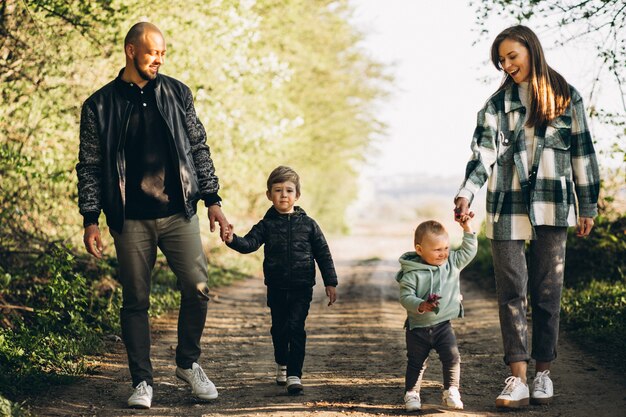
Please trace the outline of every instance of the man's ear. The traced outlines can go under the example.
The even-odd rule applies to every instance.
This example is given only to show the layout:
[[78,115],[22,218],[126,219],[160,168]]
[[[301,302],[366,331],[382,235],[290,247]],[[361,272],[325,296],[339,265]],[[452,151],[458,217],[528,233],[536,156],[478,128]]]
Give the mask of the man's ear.
[[127,44],[125,47],[125,53],[127,57],[131,58],[131,59],[135,57],[135,48],[133,44]]

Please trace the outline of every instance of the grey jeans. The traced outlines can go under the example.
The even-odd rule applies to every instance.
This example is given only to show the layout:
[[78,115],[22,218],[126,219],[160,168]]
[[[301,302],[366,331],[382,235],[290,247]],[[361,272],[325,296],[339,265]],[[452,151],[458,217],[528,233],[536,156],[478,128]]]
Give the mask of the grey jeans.
[[190,220],[180,213],[166,218],[147,220],[125,220],[121,235],[111,230],[115,245],[119,264],[119,279],[123,288],[123,303],[121,314],[122,337],[127,351],[130,371],[134,386],[145,380],[151,386],[153,381],[150,354],[150,346],[151,340],[148,313],[150,304],[151,276],[157,254],[157,248],[161,249],[167,260],[169,266],[176,276],[178,288],[181,292],[181,302],[178,321],[178,345],[176,349],[176,364],[180,367],[187,369],[200,357],[200,341],[207,314],[208,289],[207,285],[208,269],[206,257],[202,249],[198,216],[193,216]]
[[420,392],[421,384],[424,373],[427,368],[428,357],[431,350],[435,349],[438,353],[442,364],[444,388],[447,390],[451,386],[459,387],[460,379],[460,355],[455,335],[450,320],[431,327],[408,329],[408,322],[407,325],[406,334],[407,356],[408,360],[405,378],[405,391],[413,391]]
[[[559,327],[560,304],[562,289],[567,231],[566,227],[536,226],[537,239],[530,241],[527,260],[524,240],[491,240],[499,311],[500,324],[504,349],[504,361],[507,365],[512,362],[529,361],[531,357],[540,362],[552,362],[557,356],[557,346]],[[527,296],[530,292],[532,328],[532,356],[528,353]]]

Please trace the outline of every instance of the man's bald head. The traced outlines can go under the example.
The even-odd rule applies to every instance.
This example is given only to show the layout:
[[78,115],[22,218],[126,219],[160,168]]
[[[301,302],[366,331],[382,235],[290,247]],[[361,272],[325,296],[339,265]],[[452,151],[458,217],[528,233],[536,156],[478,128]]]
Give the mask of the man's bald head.
[[163,36],[159,28],[155,25],[151,23],[147,22],[140,22],[133,25],[128,32],[125,38],[124,43],[124,48],[129,44],[135,45],[142,40],[145,33],[151,32],[155,32]]

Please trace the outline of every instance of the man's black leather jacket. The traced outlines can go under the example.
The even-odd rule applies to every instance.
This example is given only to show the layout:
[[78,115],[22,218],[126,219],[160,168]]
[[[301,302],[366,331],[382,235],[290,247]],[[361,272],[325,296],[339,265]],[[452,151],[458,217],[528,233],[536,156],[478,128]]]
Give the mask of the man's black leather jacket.
[[[92,95],[84,102],[81,115],[79,161],[77,165],[79,209],[84,218],[84,225],[96,223],[101,210],[105,213],[109,227],[121,234],[124,220],[126,167],[125,162],[124,147],[129,119],[133,106],[117,89],[115,79]],[[195,215],[198,200],[203,199],[209,205],[220,200],[217,194],[219,185],[210,154],[210,150],[206,143],[206,132],[195,111],[192,94],[188,86],[173,78],[159,74],[156,79],[155,92],[158,108],[169,129],[169,135],[172,141],[173,160],[179,171],[186,217]]]

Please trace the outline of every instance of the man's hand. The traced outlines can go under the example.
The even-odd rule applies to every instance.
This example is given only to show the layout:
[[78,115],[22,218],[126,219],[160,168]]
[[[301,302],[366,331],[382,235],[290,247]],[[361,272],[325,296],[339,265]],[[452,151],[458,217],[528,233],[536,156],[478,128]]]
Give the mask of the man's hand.
[[577,237],[585,237],[589,235],[594,225],[594,221],[593,218],[589,217],[580,217],[578,221],[577,230]]
[[326,286],[325,289],[326,294],[329,299],[328,306],[330,306],[336,302],[336,288],[333,286]]
[[84,234],[84,244],[87,251],[96,258],[101,259],[102,257],[103,246],[99,229],[97,224],[92,224],[85,227]]
[[220,227],[220,237],[222,241],[225,241],[227,236],[228,231],[233,227],[228,221],[222,211],[220,205],[215,204],[208,207],[208,216],[210,223],[210,231],[213,232],[215,231],[215,221],[217,221]]

